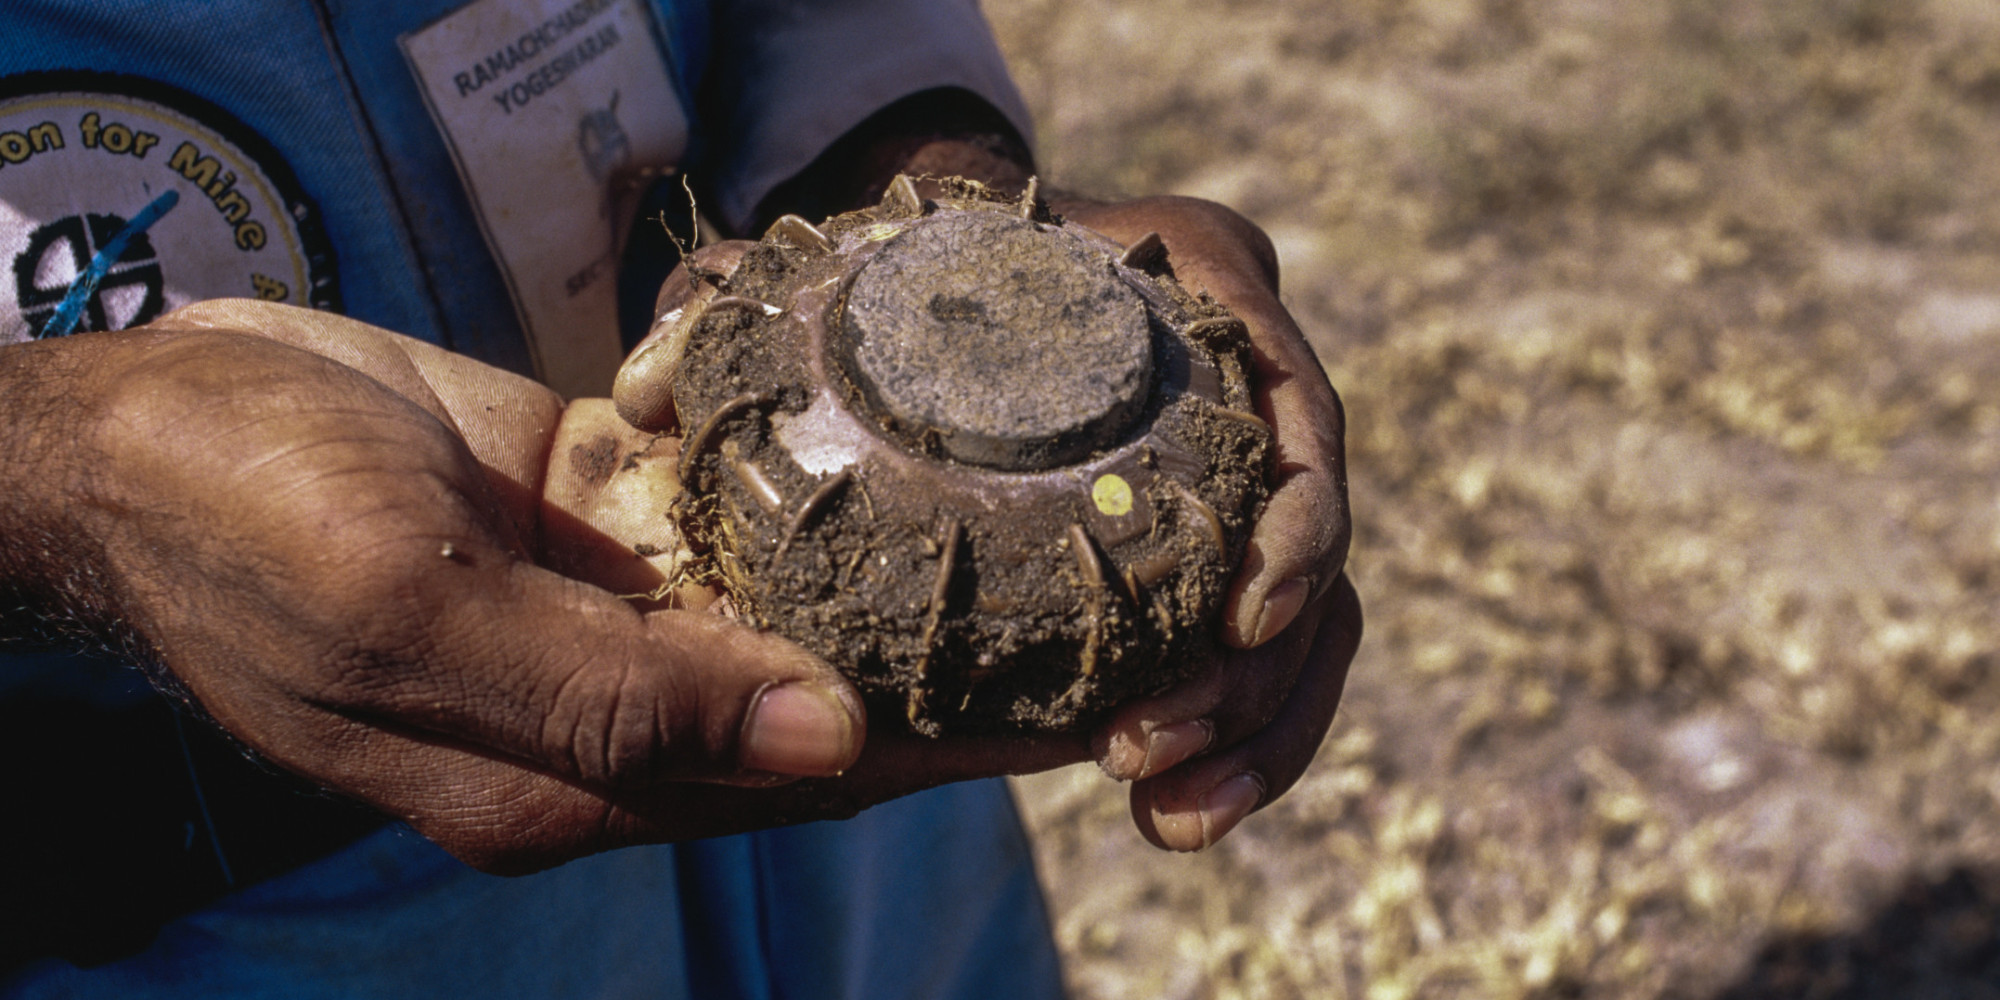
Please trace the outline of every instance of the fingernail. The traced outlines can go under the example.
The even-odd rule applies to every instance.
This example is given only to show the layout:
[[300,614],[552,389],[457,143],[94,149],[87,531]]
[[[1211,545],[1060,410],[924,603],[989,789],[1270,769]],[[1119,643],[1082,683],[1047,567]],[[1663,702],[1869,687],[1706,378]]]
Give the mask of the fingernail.
[[824,776],[836,775],[853,761],[855,720],[835,693],[817,684],[795,683],[769,687],[758,696],[745,723],[739,754],[741,768],[778,774]]
[[1166,770],[1193,757],[1207,748],[1214,739],[1214,727],[1207,719],[1199,719],[1156,727],[1149,735],[1145,756],[1136,778],[1145,778]]
[[613,397],[628,395],[646,388],[657,377],[654,370],[665,356],[662,352],[663,342],[656,340],[643,347],[624,361],[614,379]]
[[1265,601],[1261,612],[1252,646],[1261,645],[1283,631],[1292,623],[1303,607],[1309,594],[1309,581],[1304,578],[1296,578],[1286,582],[1271,592]]
[[1214,787],[1196,802],[1201,821],[1202,849],[1210,847],[1242,821],[1262,801],[1265,791],[1264,780],[1256,773],[1246,772],[1225,780]]
[[1130,781],[1142,776],[1148,752],[1122,728],[1109,733],[1103,753],[1099,755],[1100,769],[1110,778],[1117,781]]

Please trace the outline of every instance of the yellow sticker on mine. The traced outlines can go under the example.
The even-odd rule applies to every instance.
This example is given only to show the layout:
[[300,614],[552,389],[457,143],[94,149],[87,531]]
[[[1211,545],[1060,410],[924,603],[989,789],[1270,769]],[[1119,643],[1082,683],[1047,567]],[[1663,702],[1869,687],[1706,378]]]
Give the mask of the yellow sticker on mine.
[[1091,490],[1092,498],[1098,510],[1108,516],[1119,517],[1129,513],[1133,506],[1133,494],[1130,484],[1123,478],[1115,474],[1104,474],[1097,478]]

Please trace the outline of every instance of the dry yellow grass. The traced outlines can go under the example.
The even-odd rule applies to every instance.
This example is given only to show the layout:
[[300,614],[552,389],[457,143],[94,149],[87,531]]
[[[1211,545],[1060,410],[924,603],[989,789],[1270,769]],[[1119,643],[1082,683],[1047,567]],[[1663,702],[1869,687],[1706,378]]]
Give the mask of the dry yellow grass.
[[1871,997],[2000,995],[2000,366],[2000,7],[1987,0],[1347,0],[986,0],[1038,120],[1046,171],[1060,184],[1108,193],[1180,192],[1234,203],[1273,233],[1289,297],[1348,404],[1357,536],[1351,567],[1370,625],[1337,728],[1302,786],[1204,856],[1162,857],[1128,832],[1120,789],[1083,770],[1022,783],[1077,997]]

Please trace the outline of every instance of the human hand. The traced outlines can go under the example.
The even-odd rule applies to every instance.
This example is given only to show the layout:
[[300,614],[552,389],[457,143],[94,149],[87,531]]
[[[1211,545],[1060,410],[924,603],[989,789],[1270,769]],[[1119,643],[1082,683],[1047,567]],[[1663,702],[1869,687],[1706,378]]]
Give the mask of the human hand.
[[1308,766],[1333,718],[1363,627],[1358,599],[1342,571],[1351,534],[1343,453],[1344,414],[1318,360],[1278,296],[1278,262],[1269,240],[1253,223],[1221,205],[1190,198],[1160,197],[1117,203],[1057,200],[1060,213],[1125,245],[1158,232],[1178,280],[1192,289],[1207,291],[1248,324],[1252,344],[1255,403],[1275,432],[1275,481],[1224,610],[1224,637],[1231,649],[1215,668],[1160,695],[1123,706],[1096,735],[1093,749],[1107,774],[1132,782],[1133,818],[1146,838],[1161,848],[1191,851],[1211,845],[1252,811],[1283,795]]
[[674,447],[627,428],[601,403],[570,406],[531,382],[339,317],[249,303],[207,303],[142,330],[6,348],[0,375],[26,373],[72,414],[70,448],[33,443],[37,476],[13,480],[0,514],[34,519],[36,536],[65,539],[64,562],[41,570],[101,581],[90,617],[125,620],[220,725],[267,759],[403,819],[462,859],[493,871],[526,871],[623,844],[699,837],[849,813],[926,785],[1082,757],[1080,744],[998,754],[986,746],[915,760],[892,744],[864,749],[863,714],[851,688],[830,669],[789,643],[692,610],[638,611],[609,591],[542,566],[630,527],[605,513],[633,512],[597,455],[643,460]]
[[[1350,532],[1342,449],[1343,417],[1340,405],[1309,345],[1277,297],[1277,262],[1269,241],[1251,222],[1218,204],[1183,198],[1156,198],[1118,204],[1058,200],[1054,207],[1072,219],[1127,245],[1152,232],[1160,233],[1179,280],[1227,304],[1251,329],[1257,410],[1275,430],[1276,481],[1224,610],[1226,640],[1232,648],[1217,667],[1165,693],[1124,707],[1094,735],[1093,754],[1111,776],[1131,781],[1134,818],[1146,838],[1164,848],[1191,850],[1210,845],[1251,811],[1281,795],[1303,773],[1330,725],[1362,630],[1358,599],[1342,573]],[[682,308],[717,293],[715,280],[695,281],[684,268],[664,285],[656,313],[662,322],[627,363],[614,394],[620,414],[640,427],[665,431],[677,426],[668,383],[677,350],[657,348]],[[726,278],[752,243],[727,242],[698,250],[691,258],[695,273]]]

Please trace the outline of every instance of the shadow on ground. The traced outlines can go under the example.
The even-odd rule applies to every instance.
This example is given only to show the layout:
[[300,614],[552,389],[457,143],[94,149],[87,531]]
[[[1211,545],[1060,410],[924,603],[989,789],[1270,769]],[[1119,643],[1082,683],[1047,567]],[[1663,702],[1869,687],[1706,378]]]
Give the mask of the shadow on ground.
[[2000,939],[1995,935],[1996,914],[2000,914],[2000,870],[1959,867],[1935,879],[1914,878],[1905,883],[1892,901],[1857,931],[1826,935],[1794,935],[1770,943],[1757,954],[1740,982],[1716,996],[1715,1000],[1902,1000],[1921,997],[2000,998]]

